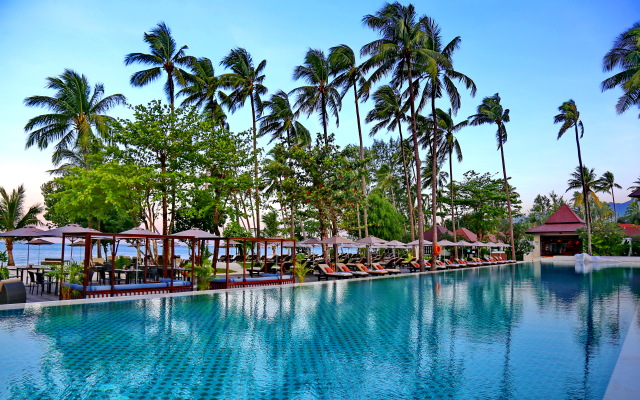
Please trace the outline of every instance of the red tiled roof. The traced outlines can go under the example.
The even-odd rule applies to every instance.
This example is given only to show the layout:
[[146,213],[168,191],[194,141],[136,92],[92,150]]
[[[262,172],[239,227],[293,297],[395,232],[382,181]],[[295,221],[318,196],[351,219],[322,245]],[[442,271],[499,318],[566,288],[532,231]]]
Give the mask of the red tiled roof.
[[580,223],[584,224],[584,220],[582,220],[568,205],[564,204],[544,223],[547,224],[563,224]]
[[631,236],[640,235],[640,225],[628,224],[619,224],[622,228],[625,234]]
[[[443,234],[453,235],[453,233],[451,232],[446,228],[442,226],[436,226],[437,240],[441,240],[440,239]],[[424,232],[424,239],[427,240],[432,241],[433,239],[433,233],[432,229],[434,228],[430,228]]]
[[478,239],[477,234],[473,233],[473,232],[466,228],[461,227],[455,231],[458,239],[462,238],[463,240],[471,242],[476,242]]
[[525,232],[529,234],[534,233],[554,233],[552,232],[561,233],[571,233],[575,231],[580,228],[585,227],[585,223],[557,223],[555,224],[546,224],[536,227],[530,229]]

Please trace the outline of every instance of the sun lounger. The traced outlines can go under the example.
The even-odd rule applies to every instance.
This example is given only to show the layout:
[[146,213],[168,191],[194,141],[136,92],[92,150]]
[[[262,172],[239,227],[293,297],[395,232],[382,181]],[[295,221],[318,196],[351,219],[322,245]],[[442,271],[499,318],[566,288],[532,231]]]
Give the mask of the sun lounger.
[[317,269],[319,273],[318,276],[318,280],[328,280],[328,278],[332,277],[336,279],[341,279],[352,278],[354,275],[348,272],[336,272],[330,267],[326,264],[318,264]]
[[[353,274],[353,276],[358,277],[365,277],[370,275],[370,274],[364,271],[356,270],[352,270],[349,266],[342,263],[337,263],[337,268],[342,272],[347,272]],[[348,265],[352,265],[356,266],[354,264],[350,264]]]
[[[410,272],[415,272],[420,270],[420,267],[418,262],[416,261],[411,261],[408,265],[408,266]],[[430,269],[431,265],[428,261],[425,260],[425,267],[426,269]]]
[[370,269],[366,266],[364,264],[358,263],[354,264],[358,270],[365,272],[373,276],[376,276],[385,275],[389,273],[386,271],[374,269]]
[[401,272],[399,269],[393,268],[384,268],[380,265],[382,264],[374,263],[373,262],[372,266],[375,270],[380,271],[385,271],[388,273],[393,275],[398,274]]

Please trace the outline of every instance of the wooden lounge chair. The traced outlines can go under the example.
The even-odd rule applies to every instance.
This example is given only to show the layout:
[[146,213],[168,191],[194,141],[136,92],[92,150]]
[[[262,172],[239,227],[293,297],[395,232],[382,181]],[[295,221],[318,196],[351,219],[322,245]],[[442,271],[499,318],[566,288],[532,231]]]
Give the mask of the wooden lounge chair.
[[376,276],[384,275],[388,274],[388,271],[383,271],[375,269],[369,269],[368,267],[361,263],[356,263],[355,266],[359,271],[362,271],[368,273],[369,275]]
[[[358,270],[352,270],[349,266],[342,263],[338,263],[337,266],[338,270],[342,272],[347,272],[353,274],[354,277],[365,277],[371,275],[367,272]],[[348,264],[350,265],[354,265],[355,268],[355,264]]]
[[401,272],[399,269],[393,268],[386,268],[382,267],[382,265],[378,263],[373,263],[372,266],[375,270],[380,271],[385,271],[388,273],[393,275],[398,274]]
[[329,277],[332,277],[336,279],[341,279],[352,278],[354,275],[348,272],[336,272],[330,267],[326,264],[318,264],[317,269],[319,273],[318,276],[318,280],[328,280]]
[[[411,261],[408,265],[409,271],[411,272],[415,272],[420,270],[420,267],[418,262],[416,261]],[[430,269],[431,265],[430,262],[429,262],[425,260],[425,267],[426,269]]]

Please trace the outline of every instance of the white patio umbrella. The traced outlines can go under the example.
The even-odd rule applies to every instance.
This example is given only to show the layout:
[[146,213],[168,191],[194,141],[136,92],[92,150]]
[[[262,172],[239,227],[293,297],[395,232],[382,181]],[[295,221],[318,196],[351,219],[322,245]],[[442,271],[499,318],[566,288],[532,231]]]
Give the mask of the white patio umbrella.
[[387,242],[387,241],[384,240],[370,235],[368,236],[357,240],[356,243],[363,244],[366,248],[367,265],[371,265],[371,252],[370,250],[372,247],[379,246]]

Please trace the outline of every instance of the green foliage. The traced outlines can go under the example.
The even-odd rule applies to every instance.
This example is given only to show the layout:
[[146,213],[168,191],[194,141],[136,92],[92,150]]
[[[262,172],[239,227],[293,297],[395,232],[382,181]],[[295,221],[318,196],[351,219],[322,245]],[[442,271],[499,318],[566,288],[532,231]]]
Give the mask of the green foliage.
[[381,196],[372,193],[368,198],[368,212],[369,234],[388,241],[393,240],[402,240],[406,234],[405,228],[407,221],[403,215],[398,212],[388,200]]
[[[598,221],[593,223],[591,235],[593,255],[600,256],[611,256],[624,255],[626,249],[628,252],[628,246],[622,244],[623,238],[626,237],[622,228],[617,223],[606,221]],[[581,228],[577,230],[583,243],[586,243],[587,237],[586,228]]]
[[535,198],[532,206],[527,217],[530,223],[534,226],[538,226],[542,224],[565,203],[564,199],[553,191],[547,196],[538,194]]
[[262,218],[262,221],[264,225],[263,229],[261,233],[263,237],[267,237],[267,238],[279,236],[280,232],[280,223],[278,220],[278,216],[275,211],[271,211],[264,214]]
[[215,278],[216,274],[216,269],[212,265],[211,261],[207,259],[204,259],[201,266],[195,266],[194,270],[194,274],[196,279],[196,286],[198,290],[210,290],[210,283],[211,279]]
[[[76,290],[71,291],[70,284],[82,284],[84,279],[84,266],[76,262],[72,262],[67,265],[62,265],[54,266],[45,274],[48,276],[56,279],[60,284],[61,296],[63,300],[68,300],[72,298],[72,295],[76,296],[80,293]],[[65,283],[69,284],[65,285]]]
[[619,218],[621,223],[632,224],[640,224],[640,202],[638,199],[634,199],[629,205],[623,217]]
[[302,265],[302,261],[306,256],[303,254],[297,254],[294,262],[294,266],[293,271],[299,283],[304,283],[306,276],[309,272],[313,271],[313,268],[306,263]]
[[131,265],[131,259],[123,256],[120,256],[116,259],[115,264],[115,269],[122,269]]
[[0,251],[0,280],[7,279],[9,278],[9,270],[8,268],[4,266],[4,263],[8,261],[7,251],[6,250],[4,251]]

